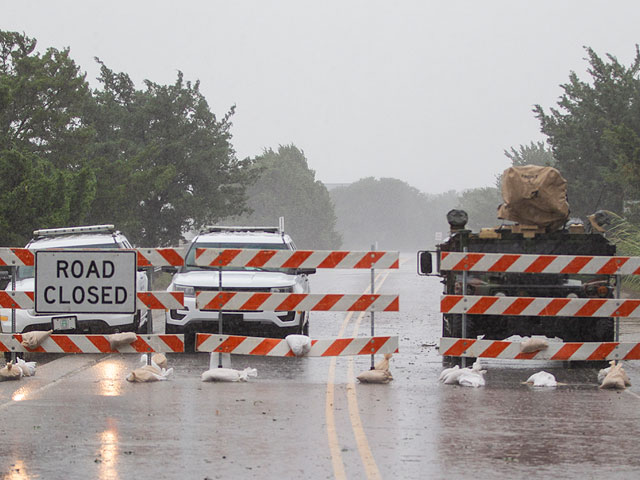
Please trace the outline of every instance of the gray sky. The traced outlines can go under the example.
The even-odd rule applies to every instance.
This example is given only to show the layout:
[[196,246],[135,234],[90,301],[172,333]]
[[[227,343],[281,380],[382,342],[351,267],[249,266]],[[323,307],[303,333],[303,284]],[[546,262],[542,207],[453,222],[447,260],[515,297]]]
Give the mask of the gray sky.
[[352,182],[367,176],[398,178],[428,193],[493,185],[495,176],[509,165],[502,150],[543,139],[531,110],[536,102],[547,108],[557,101],[571,69],[586,79],[585,45],[593,47],[601,56],[609,52],[628,66],[640,41],[640,1],[539,0],[535,1],[363,1],[243,0],[124,1],[0,0],[0,29],[21,31],[38,40],[38,49],[70,47],[72,56],[94,85],[98,70],[92,57],[100,57],[112,70],[127,72],[141,89],[143,79],[173,84],[180,69],[188,80],[201,80],[201,90],[219,117],[235,104],[233,143],[239,158],[260,154],[265,148],[292,143],[303,149],[318,180],[330,183]]

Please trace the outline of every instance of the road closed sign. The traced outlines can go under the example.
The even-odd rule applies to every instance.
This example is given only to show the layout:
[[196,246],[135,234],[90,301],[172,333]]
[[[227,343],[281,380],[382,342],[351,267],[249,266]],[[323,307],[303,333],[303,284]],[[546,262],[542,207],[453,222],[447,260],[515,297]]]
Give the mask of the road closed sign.
[[53,251],[41,250],[36,252],[35,273],[35,313],[124,313],[131,314],[135,313],[137,304],[136,291],[136,251],[93,251],[59,250]]

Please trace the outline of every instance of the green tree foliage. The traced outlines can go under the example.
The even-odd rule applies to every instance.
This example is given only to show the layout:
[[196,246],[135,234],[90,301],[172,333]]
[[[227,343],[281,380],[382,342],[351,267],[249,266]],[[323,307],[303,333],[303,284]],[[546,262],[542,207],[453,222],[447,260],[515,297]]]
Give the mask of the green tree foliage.
[[467,228],[477,231],[481,228],[499,225],[502,221],[497,219],[497,208],[502,202],[501,194],[499,189],[495,187],[484,187],[480,188],[464,190],[459,197],[457,207],[466,211],[469,218]]
[[337,227],[343,238],[345,247],[353,249],[368,249],[376,243],[379,249],[411,251],[422,248],[430,248],[434,245],[436,232],[441,232],[444,237],[447,231],[446,214],[456,203],[456,195],[453,191],[440,195],[428,195],[400,180],[391,178],[376,179],[369,176],[350,185],[336,188],[330,192],[334,203],[337,217]]
[[95,177],[84,161],[92,130],[84,121],[83,113],[91,101],[90,92],[84,78],[66,50],[49,49],[43,54],[35,53],[36,41],[20,33],[0,31],[0,172],[0,195],[3,207],[0,213],[0,245],[22,246],[29,239],[34,228],[78,224],[84,220],[95,194]]
[[636,56],[629,67],[620,64],[614,56],[608,54],[604,60],[590,48],[586,48],[588,57],[590,81],[581,81],[575,72],[571,72],[568,83],[561,85],[564,91],[558,103],[558,108],[551,108],[547,114],[539,104],[534,110],[541,124],[542,132],[547,135],[560,171],[567,180],[570,206],[573,214],[586,215],[598,209],[606,209],[622,213],[624,200],[635,200],[639,199],[638,184],[640,177],[640,80],[638,74],[640,70],[640,52],[636,45]]
[[300,249],[333,249],[341,247],[341,239],[335,229],[336,219],[333,206],[326,187],[319,181],[315,180],[315,172],[309,168],[306,157],[302,151],[293,145],[279,146],[277,152],[270,148],[253,160],[252,170],[256,181],[247,189],[248,205],[252,213],[226,220],[236,224],[270,226],[278,226],[279,217],[285,217],[285,227]]
[[520,145],[518,149],[511,147],[510,151],[505,150],[504,153],[506,157],[510,160],[513,166],[517,166],[534,165],[555,167],[557,162],[553,156],[551,149],[547,148],[543,142],[534,142],[532,141],[530,145]]
[[249,177],[246,171],[247,161],[237,161],[231,143],[230,124],[233,108],[219,121],[211,111],[199,88],[199,83],[185,82],[180,71],[173,85],[160,85],[146,80],[144,90],[136,90],[129,76],[124,73],[115,73],[101,63],[101,89],[95,92],[96,106],[91,117],[97,133],[93,153],[92,164],[97,173],[98,181],[97,200],[93,206],[91,217],[95,222],[114,221],[138,244],[152,246],[176,244],[187,230],[214,223],[224,216],[241,213],[244,209],[244,189]]

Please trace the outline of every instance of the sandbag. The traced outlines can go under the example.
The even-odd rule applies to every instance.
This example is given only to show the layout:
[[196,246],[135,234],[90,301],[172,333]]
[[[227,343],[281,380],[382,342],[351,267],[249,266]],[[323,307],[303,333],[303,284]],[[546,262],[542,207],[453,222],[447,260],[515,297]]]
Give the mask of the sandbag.
[[374,369],[372,370],[368,370],[360,374],[356,378],[362,383],[372,383],[385,384],[390,382],[393,378],[388,370],[378,370]]
[[534,225],[545,228],[549,231],[554,231],[563,227],[569,216],[569,205],[567,199],[567,182],[555,168],[532,165],[517,167],[511,167],[505,170],[502,176],[502,195],[504,203],[498,207],[498,218],[508,220],[527,225]]
[[47,331],[33,331],[22,334],[22,338],[21,345],[25,348],[33,350],[40,346],[43,341],[51,335],[52,330]]
[[555,376],[545,371],[541,371],[532,375],[527,379],[526,383],[531,384],[535,387],[553,387],[557,386],[557,382]]
[[36,367],[36,362],[26,362],[21,358],[17,358],[16,361],[15,367],[21,369],[23,376],[28,377],[35,375]]
[[134,370],[125,379],[130,382],[139,383],[162,381],[167,380],[167,378],[173,371],[173,369],[162,369],[154,365],[146,365]]
[[7,363],[0,371],[0,381],[17,380],[21,379],[23,375],[22,370],[11,363]]
[[162,369],[166,369],[168,364],[167,365],[167,360],[166,356],[162,353],[157,353],[152,356],[152,363],[154,363],[159,367]]
[[306,355],[311,349],[311,338],[305,335],[296,334],[286,335],[285,339],[289,347],[293,351],[294,355],[298,357]]
[[485,386],[485,381],[483,375],[485,371],[477,371],[471,370],[467,371],[467,369],[460,369],[463,373],[459,376],[458,380],[458,384],[462,386],[478,388],[476,387]]
[[534,337],[535,338],[529,338],[525,340],[520,343],[520,349],[521,353],[529,353],[536,352],[542,350],[546,350],[549,345],[546,339]]
[[137,335],[133,332],[124,332],[120,333],[112,334],[107,337],[110,344],[112,350],[116,350],[120,347],[128,345],[132,343],[137,340]]
[[448,368],[445,369],[440,373],[438,381],[443,382],[446,377],[451,373],[456,370],[459,370],[459,365],[455,365],[455,366]]
[[[601,383],[600,388],[605,389],[624,389],[628,386],[632,386],[629,378],[621,363],[615,363],[615,361],[611,361],[611,367],[609,367],[600,371],[598,376]],[[604,378],[602,378],[602,374],[604,374]]]
[[201,378],[202,382],[247,382],[249,377],[257,377],[257,371],[256,369],[248,367],[241,371],[228,368],[212,368],[202,373]]
[[389,362],[392,357],[392,353],[386,353],[388,354],[384,354],[384,358],[382,360],[375,364],[374,369],[377,370],[389,370]]
[[459,368],[457,365],[451,368],[445,369],[440,375],[439,380],[443,383],[449,385],[455,384],[472,387],[479,387],[485,385],[484,375],[487,370],[483,370],[479,359],[475,361],[471,368]]

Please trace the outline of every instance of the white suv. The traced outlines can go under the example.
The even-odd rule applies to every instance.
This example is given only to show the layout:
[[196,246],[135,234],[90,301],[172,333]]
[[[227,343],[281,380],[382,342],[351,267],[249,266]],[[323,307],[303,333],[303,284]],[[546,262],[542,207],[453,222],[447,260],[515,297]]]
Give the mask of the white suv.
[[[22,333],[35,330],[52,330],[67,333],[109,333],[125,331],[137,331],[146,321],[147,311],[130,314],[81,313],[63,314],[38,314],[32,309],[15,309],[16,333]],[[37,230],[33,232],[33,239],[25,246],[32,251],[46,249],[132,249],[131,244],[123,234],[115,230],[113,225],[88,226]],[[16,268],[16,291],[35,291],[35,266],[22,266]],[[11,333],[12,325],[12,309],[0,309],[0,321],[3,333]],[[137,271],[136,290],[145,292],[148,288],[147,275],[142,271]],[[9,283],[5,290],[10,292],[13,286]]]
[[[167,290],[184,292],[184,310],[169,310],[166,314],[166,333],[182,333],[189,334],[186,341],[193,341],[192,336],[194,332],[218,332],[218,311],[204,311],[196,309],[196,291],[218,291],[220,274],[218,267],[203,267],[195,265],[196,248],[283,250],[296,250],[292,238],[277,227],[210,227],[195,237],[189,246],[185,259],[185,264],[174,276]],[[309,293],[308,274],[315,273],[315,269],[275,269],[248,267],[223,267],[221,276],[222,280],[222,290],[232,291]],[[291,333],[301,333],[308,334],[308,318],[306,312],[296,311],[271,312],[267,311],[223,311],[222,315],[223,333],[244,333],[270,337],[276,336],[282,338]]]

